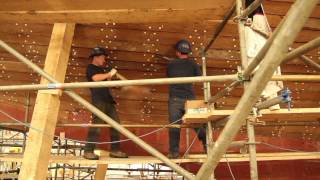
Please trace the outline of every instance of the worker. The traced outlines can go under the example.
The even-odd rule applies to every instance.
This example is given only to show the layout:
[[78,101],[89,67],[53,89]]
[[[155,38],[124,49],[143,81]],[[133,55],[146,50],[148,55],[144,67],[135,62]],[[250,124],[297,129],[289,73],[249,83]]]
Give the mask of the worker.
[[[188,56],[192,52],[191,48],[191,44],[186,40],[181,40],[176,43],[175,49],[177,58],[170,61],[167,67],[167,76],[171,78],[176,77],[184,77],[201,76],[202,74],[200,68],[193,59]],[[195,95],[192,83],[187,84],[174,84],[170,85],[169,90],[169,99],[168,103],[169,119],[170,123],[174,123],[181,124],[181,119],[185,113],[185,101],[195,99]],[[169,151],[168,158],[179,158],[180,129],[179,128],[169,128]],[[199,140],[201,140],[205,151],[206,149],[206,133],[204,128],[195,128]]]
[[[111,80],[113,76],[117,73],[117,70],[109,66],[106,66],[106,60],[107,52],[105,48],[99,47],[95,47],[92,51],[89,57],[92,63],[88,65],[86,75],[88,81],[93,82],[104,81]],[[119,123],[119,119],[115,107],[115,102],[108,88],[106,86],[101,88],[90,88],[91,92],[92,104],[111,118]],[[94,152],[95,147],[95,143],[89,143],[92,142],[96,142],[100,134],[100,128],[90,127],[89,130],[87,139],[88,143],[85,145],[84,152],[84,158],[94,160],[100,159]],[[112,128],[110,130],[110,137],[111,141],[117,142],[111,144],[111,148],[110,157],[121,158],[128,158],[127,154],[121,151],[120,150],[120,143],[118,142],[120,138],[119,132]],[[93,115],[92,124],[106,123],[98,117],[94,113]]]

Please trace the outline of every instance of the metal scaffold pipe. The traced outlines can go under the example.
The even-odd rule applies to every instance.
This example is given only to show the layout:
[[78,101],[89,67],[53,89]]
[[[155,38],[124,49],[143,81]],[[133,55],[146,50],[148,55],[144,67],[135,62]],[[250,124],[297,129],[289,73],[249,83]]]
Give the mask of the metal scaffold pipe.
[[320,46],[320,37],[316,38],[293,50],[289,53],[287,55],[283,61],[282,63],[286,63],[291,60],[304,54],[307,52],[312,50]]
[[[57,82],[48,84],[26,85],[18,85],[0,86],[0,91],[6,91],[29,90],[37,90],[60,89],[67,89],[88,88],[111,87],[118,87],[136,85],[151,85],[174,84],[179,84],[201,82],[219,82],[232,81],[237,80],[237,75],[220,75],[216,76],[205,76],[193,77],[171,78],[145,79],[133,80],[110,81],[96,82],[88,82],[66,83],[59,83]],[[274,75],[271,79],[271,81],[292,81],[299,82],[297,81],[310,82],[320,82],[320,75]],[[242,81],[237,81],[240,83]],[[209,101],[212,102],[212,100]]]

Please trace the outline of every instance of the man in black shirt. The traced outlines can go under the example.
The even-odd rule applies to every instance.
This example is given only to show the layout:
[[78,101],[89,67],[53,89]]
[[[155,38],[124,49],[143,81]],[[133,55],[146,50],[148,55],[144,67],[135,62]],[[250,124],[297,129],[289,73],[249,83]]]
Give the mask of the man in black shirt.
[[[189,53],[191,53],[191,46],[189,42],[185,40],[179,40],[175,46],[177,59],[173,60],[168,64],[167,71],[167,77],[184,77],[201,76],[201,72],[200,68],[193,59],[189,58]],[[185,112],[185,101],[195,99],[195,95],[192,84],[174,84],[170,85],[169,90],[169,102],[168,100],[169,119],[170,123],[177,122],[175,123],[181,124],[181,119]],[[179,156],[180,128],[169,128],[169,142],[170,144],[169,149],[169,153],[168,158],[178,158]],[[204,128],[195,128],[199,139],[201,140],[205,149],[206,145],[206,133]]]
[[[106,67],[106,56],[107,54],[105,49],[100,47],[95,47],[92,51],[89,57],[92,62],[88,65],[86,74],[88,81],[103,81],[110,80],[118,71],[109,66]],[[103,112],[115,121],[120,122],[114,105],[115,102],[107,87],[103,87],[101,88],[90,88],[91,92],[92,100],[93,105]],[[85,146],[84,158],[94,160],[96,160],[100,158],[93,152],[95,147],[95,143],[87,143]],[[111,148],[110,157],[123,158],[128,157],[126,153],[120,151],[120,143],[111,143]],[[100,128],[91,127],[89,129],[87,141],[90,142],[96,142],[100,134]],[[118,132],[115,129],[111,128],[110,133],[110,137],[111,141],[119,141],[120,137]],[[101,123],[105,123],[105,122],[93,114],[93,118],[92,123],[95,124]]]

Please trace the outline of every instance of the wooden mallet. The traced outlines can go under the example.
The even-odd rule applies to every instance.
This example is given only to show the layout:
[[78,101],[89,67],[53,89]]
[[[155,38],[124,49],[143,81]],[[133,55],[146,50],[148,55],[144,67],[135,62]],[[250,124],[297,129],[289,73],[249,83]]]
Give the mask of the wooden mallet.
[[[125,86],[121,88],[121,91],[125,91],[127,93],[132,93],[136,95],[147,95],[151,94],[151,89],[146,87],[134,86],[130,85],[132,86]],[[117,71],[116,76],[117,78],[121,80],[128,80],[128,79],[119,73]]]

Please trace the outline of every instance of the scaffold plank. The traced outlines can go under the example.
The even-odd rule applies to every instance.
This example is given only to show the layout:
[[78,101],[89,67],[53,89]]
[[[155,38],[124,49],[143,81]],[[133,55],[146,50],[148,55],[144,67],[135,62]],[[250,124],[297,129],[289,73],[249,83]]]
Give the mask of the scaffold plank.
[[[262,120],[265,118],[266,119],[270,119],[270,117],[275,116],[279,119],[281,119],[281,117],[294,116],[295,116],[295,119],[301,117],[299,118],[303,119],[307,117],[319,117],[320,112],[320,108],[295,108],[288,110],[289,109],[284,109],[274,110],[272,111],[268,109],[264,109],[260,111],[261,117],[262,118],[258,118]],[[209,110],[211,111],[206,111],[195,113],[189,113],[185,114],[183,118],[183,122],[186,124],[205,123],[209,121],[215,121],[223,119],[232,114],[234,110]]]
[[[140,164],[149,163],[162,164],[163,162],[156,158],[151,156],[131,156],[128,158],[120,158],[102,157],[98,160],[88,160],[78,156],[64,155],[54,155],[50,157],[49,163],[63,163],[76,164],[87,165],[110,164]],[[257,153],[257,161],[272,161],[293,160],[305,160],[320,159],[320,152],[280,152],[276,153]],[[192,154],[187,157],[188,158],[174,159],[171,160],[175,163],[203,163],[206,159],[206,155],[202,154]],[[249,162],[249,154],[226,154],[226,156],[219,161],[222,162],[226,162],[228,159],[228,162]],[[22,162],[23,155],[9,154],[2,154],[0,157],[0,161],[13,162]]]

